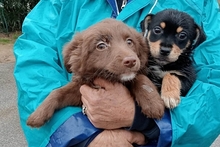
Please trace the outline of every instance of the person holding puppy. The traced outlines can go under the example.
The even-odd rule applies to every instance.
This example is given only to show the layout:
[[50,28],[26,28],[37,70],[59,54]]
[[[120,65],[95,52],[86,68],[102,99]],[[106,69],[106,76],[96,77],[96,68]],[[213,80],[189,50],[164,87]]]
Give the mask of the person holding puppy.
[[[18,106],[21,125],[29,146],[46,146],[50,147],[75,146],[88,146],[92,147],[105,146],[111,146],[115,147],[139,145],[148,146],[209,146],[220,133],[220,118],[219,113],[220,97],[219,93],[220,89],[220,79],[218,79],[220,63],[219,51],[220,45],[220,15],[218,5],[216,1],[204,0],[185,0],[179,1],[169,0],[165,1],[159,0],[148,0],[144,1],[140,0],[127,0],[119,1],[111,0],[89,1],[91,0],[77,1],[41,0],[33,10],[28,15],[24,21],[23,26],[22,34],[15,43],[14,52],[16,59],[14,74],[18,90]],[[75,34],[104,19],[111,17],[123,21],[123,22],[141,32],[140,23],[147,14],[158,12],[167,8],[171,8],[180,10],[190,14],[200,26],[202,26],[207,36],[206,41],[196,48],[193,55],[197,76],[195,83],[186,96],[181,99],[182,100],[178,107],[172,110],[167,110],[164,116],[161,120],[155,120],[145,117],[126,88],[120,84],[112,84],[100,79],[96,79],[94,83],[106,88],[99,90],[83,85],[80,90],[84,107],[85,116],[80,107],[67,107],[56,112],[52,119],[39,129],[33,129],[26,125],[26,121],[28,117],[40,104],[52,90],[64,85],[71,80],[71,75],[67,73],[62,60],[62,51],[63,47]]]

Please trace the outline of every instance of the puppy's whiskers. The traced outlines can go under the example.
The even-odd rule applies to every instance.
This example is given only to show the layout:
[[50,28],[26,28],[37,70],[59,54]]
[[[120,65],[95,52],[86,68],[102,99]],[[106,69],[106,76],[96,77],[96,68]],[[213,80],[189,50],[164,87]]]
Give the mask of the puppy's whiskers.
[[95,75],[97,75],[93,78],[102,78],[112,82],[117,82],[118,80],[118,76],[115,74],[111,72],[108,72],[110,71],[103,69],[105,68],[100,68],[99,70],[98,68],[94,74]]

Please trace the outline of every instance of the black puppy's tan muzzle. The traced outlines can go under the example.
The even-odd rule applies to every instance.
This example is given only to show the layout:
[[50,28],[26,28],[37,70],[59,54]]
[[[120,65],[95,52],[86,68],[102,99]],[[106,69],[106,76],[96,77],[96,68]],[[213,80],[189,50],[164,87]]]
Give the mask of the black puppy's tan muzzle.
[[171,48],[169,47],[165,47],[161,46],[160,49],[160,55],[167,56],[170,54],[171,50]]

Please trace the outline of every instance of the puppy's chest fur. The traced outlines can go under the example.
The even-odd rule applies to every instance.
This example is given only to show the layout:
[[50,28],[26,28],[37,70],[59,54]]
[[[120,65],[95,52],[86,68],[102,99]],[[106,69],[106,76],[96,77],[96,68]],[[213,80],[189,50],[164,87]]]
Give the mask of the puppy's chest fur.
[[160,90],[162,84],[162,80],[165,75],[167,72],[168,71],[164,71],[163,67],[155,63],[155,62],[153,59],[148,61],[148,65],[147,72],[148,76],[155,85],[157,88],[158,86],[158,90]]
[[191,59],[188,57],[182,57],[180,56],[178,60],[175,62],[170,63],[166,65],[161,65],[156,62],[152,56],[149,56],[147,71],[147,74],[148,76],[156,86],[160,92],[161,89],[162,81],[165,75],[167,74],[171,74],[176,76],[180,78],[182,77],[185,78],[191,77],[192,81],[194,81],[195,77],[194,69],[192,63]]

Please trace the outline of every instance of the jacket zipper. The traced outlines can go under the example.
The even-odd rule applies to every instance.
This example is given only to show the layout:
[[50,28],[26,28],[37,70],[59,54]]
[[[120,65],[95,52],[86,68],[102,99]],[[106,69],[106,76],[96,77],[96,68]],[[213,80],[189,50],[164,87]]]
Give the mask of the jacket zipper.
[[127,2],[127,0],[124,0],[122,1],[121,10],[126,6]]

